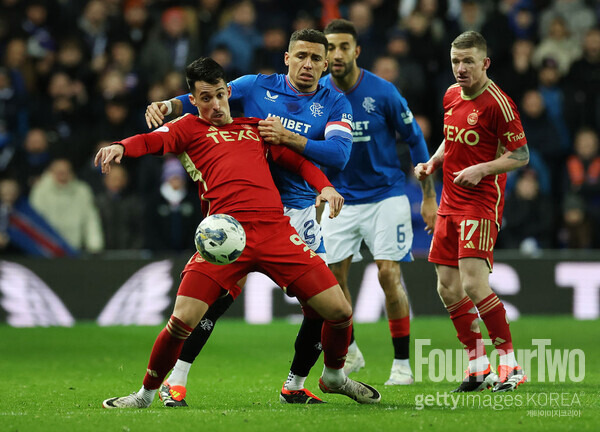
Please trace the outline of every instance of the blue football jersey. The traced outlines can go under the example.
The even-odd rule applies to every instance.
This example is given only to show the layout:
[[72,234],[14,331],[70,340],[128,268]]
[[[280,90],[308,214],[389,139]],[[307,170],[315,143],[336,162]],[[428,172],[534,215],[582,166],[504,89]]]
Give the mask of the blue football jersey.
[[[303,155],[317,164],[335,168],[339,170],[343,169],[349,159],[352,145],[352,111],[349,103],[343,94],[321,86],[311,93],[303,93],[294,88],[285,74],[259,75],[243,76],[229,83],[231,90],[230,105],[232,110],[242,110],[245,116],[264,118],[275,116],[280,119],[284,127],[309,139]],[[287,207],[301,209],[314,205],[316,195],[314,190],[299,176],[271,163],[271,170],[276,184],[280,192],[283,204]],[[184,113],[197,113],[197,109],[190,103],[188,96],[180,96],[184,109]]]
[[[393,84],[362,68],[357,83],[350,89],[345,94],[351,105],[353,112],[353,144],[350,159],[345,168],[326,167],[326,174],[339,193],[344,196],[346,204],[358,204],[378,202],[387,198],[404,194],[405,178],[396,150],[396,131],[402,140],[410,146],[411,158],[414,164],[427,161],[429,157],[427,146],[420,128],[414,120],[406,101]],[[327,75],[319,81],[323,86],[344,94],[342,90],[336,87],[331,76]]]

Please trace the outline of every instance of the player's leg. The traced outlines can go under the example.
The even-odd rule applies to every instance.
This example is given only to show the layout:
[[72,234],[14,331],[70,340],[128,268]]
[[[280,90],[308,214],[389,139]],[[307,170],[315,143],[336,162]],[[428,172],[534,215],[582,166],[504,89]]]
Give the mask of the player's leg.
[[378,270],[378,279],[385,295],[385,304],[394,356],[390,373],[390,378],[386,381],[385,385],[408,385],[414,381],[409,359],[410,333],[410,307],[407,293],[401,282],[401,276],[400,261],[410,262],[413,260],[411,251],[413,237],[410,204],[407,197],[403,195],[387,198],[376,203],[359,205],[361,222],[360,229],[366,243],[374,257]]
[[499,381],[494,387],[493,391],[511,391],[527,380],[523,371],[517,363],[514,353],[511,333],[504,305],[489,286],[489,267],[487,261],[480,258],[461,258],[459,262],[459,268],[462,285],[464,290],[477,307],[480,316],[486,326],[490,337],[499,354],[499,362],[498,369]]
[[502,391],[513,390],[527,379],[524,372],[517,364],[513,351],[512,338],[505,309],[503,304],[489,286],[489,274],[493,265],[493,250],[498,234],[497,225],[491,220],[480,218],[462,217],[455,220],[455,224],[461,226],[456,231],[458,235],[458,247],[459,268],[463,289],[478,309],[479,315],[486,325],[490,337],[499,354],[499,364],[498,369],[499,383],[494,387],[494,391]]
[[462,218],[451,216],[438,215],[429,255],[429,261],[436,263],[436,270],[438,278],[437,291],[449,314],[457,333],[458,338],[465,348],[469,359],[469,365],[466,378],[455,391],[464,392],[481,390],[493,384],[496,377],[492,372],[482,339],[477,310],[473,302],[463,288],[459,271],[459,254],[464,250],[471,250],[470,246],[465,248],[465,241],[470,231],[461,229]]
[[[272,235],[258,246],[255,254],[261,258],[257,265],[258,270],[266,274],[285,290],[288,295],[297,297],[302,304],[306,304],[318,313],[325,321],[322,328],[321,339],[324,355],[325,368],[319,386],[327,392],[345,394],[360,403],[375,403],[380,401],[380,394],[370,386],[356,382],[346,377],[342,370],[349,343],[352,321],[352,310],[335,278],[323,260],[303,242],[294,228],[283,220],[269,222],[265,221],[264,229]],[[263,228],[257,227],[259,233]]]
[[436,269],[438,277],[438,294],[446,307],[457,333],[457,337],[465,348],[469,359],[469,365],[465,379],[455,391],[462,392],[480,391],[494,384],[496,377],[491,368],[485,349],[478,321],[479,321],[476,307],[472,300],[465,293],[458,268],[450,266],[436,265]]
[[229,265],[222,269],[207,263],[196,253],[188,262],[183,271],[183,276],[178,290],[173,313],[166,327],[159,335],[153,347],[143,385],[139,392],[122,398],[112,398],[104,401],[103,406],[107,408],[146,407],[150,405],[158,388],[174,365],[185,341],[200,321],[210,306],[226,292],[222,286],[233,286],[247,271],[248,262],[242,257],[233,265]]
[[[322,403],[323,401],[303,386],[311,369],[317,361],[321,352],[321,329],[324,321],[318,314],[308,307],[302,307],[303,319],[294,346],[295,350],[288,376],[282,387],[279,400],[283,403],[306,404]],[[321,228],[317,221],[314,207],[303,209],[294,209],[285,207],[285,215],[290,217],[290,223],[296,230],[301,239],[325,261],[325,250],[322,237]]]
[[386,381],[386,385],[408,385],[414,382],[412,371],[409,360],[410,346],[410,310],[408,296],[401,282],[401,272],[399,263],[394,261],[384,260],[375,260],[378,267],[378,278],[385,294],[385,304],[394,353],[394,357],[390,374],[390,378]]
[[307,404],[324,403],[321,399],[305,388],[305,382],[311,369],[318,359],[322,350],[321,341],[321,332],[323,325],[323,318],[307,305],[302,305],[303,319],[301,326],[296,338],[294,347],[295,349],[294,356],[287,379],[282,387],[279,400],[283,403]]
[[[159,334],[152,349],[146,374],[143,381],[143,386],[139,391],[128,396],[111,398],[103,402],[104,408],[145,408],[150,406],[159,387],[167,374],[173,367],[184,343],[209,307],[207,302],[212,303],[220,291],[220,287],[209,278],[199,273],[187,272],[184,277],[181,284],[179,293],[176,299],[174,310],[166,326]],[[190,285],[197,284],[206,288],[206,301],[183,295],[181,288]]]
[[[324,367],[319,383],[321,390],[327,393],[336,393],[346,395],[360,403],[378,403],[381,397],[378,391],[367,384],[354,381],[347,377],[343,371],[343,367],[349,344],[352,322],[352,310],[339,285],[335,285],[311,297],[306,301],[308,305],[320,314],[324,319],[321,338],[324,356]],[[321,269],[316,271],[312,271],[295,282],[293,288],[295,292],[300,292],[303,285],[309,282],[313,284],[323,277],[326,269]]]
[[[359,348],[355,339],[354,327],[353,325],[351,335],[350,344],[348,348],[348,353],[344,367],[344,373],[347,375],[358,371],[365,366],[365,360],[363,355]],[[352,297],[349,289],[348,278],[349,269],[352,261],[352,255],[339,262],[331,263],[329,266],[340,286],[346,298],[351,305],[352,303]]]
[[185,397],[187,393],[187,379],[192,365],[211,335],[217,321],[228,309],[233,303],[235,299],[240,292],[246,281],[246,276],[234,286],[227,295],[220,297],[209,307],[205,315],[184,344],[178,359],[169,377],[161,386],[159,390],[159,396],[163,403],[167,407],[188,407]]
[[[338,216],[333,219],[325,218],[321,220],[327,255],[327,261],[347,300],[352,306],[352,299],[348,282],[348,272],[353,259],[361,260],[360,249],[362,236],[359,230],[362,206],[356,205],[345,205]],[[346,375],[359,370],[365,366],[365,359],[356,342],[353,325],[351,336],[351,340],[344,368]],[[324,215],[329,213],[329,205],[325,204]]]

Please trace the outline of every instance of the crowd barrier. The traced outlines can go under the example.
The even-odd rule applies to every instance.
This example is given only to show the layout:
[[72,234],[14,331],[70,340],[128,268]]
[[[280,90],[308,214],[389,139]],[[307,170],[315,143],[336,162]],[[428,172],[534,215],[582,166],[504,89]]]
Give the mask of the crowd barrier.
[[[76,322],[93,321],[101,325],[153,325],[162,323],[170,314],[179,281],[179,274],[188,257],[168,256],[151,258],[124,256],[120,254],[105,254],[101,256],[77,259],[62,258],[53,260],[3,257],[0,261],[0,322],[19,327],[38,326],[70,326]],[[598,319],[600,315],[600,253],[544,252],[541,256],[534,258],[507,251],[498,251],[489,284],[504,302],[510,319],[515,320],[522,315],[536,314],[553,315],[570,315],[578,319]],[[300,309],[295,299],[287,297],[267,276],[252,272],[241,295],[227,313],[227,317],[244,318],[248,323],[259,324],[269,323],[273,318],[300,319]],[[409,294],[413,316],[442,315],[447,314],[437,295],[435,267],[422,256],[411,263],[402,263],[403,282]],[[385,316],[383,293],[378,283],[376,266],[370,259],[352,265],[349,279],[354,301],[354,318],[356,322],[374,322]]]

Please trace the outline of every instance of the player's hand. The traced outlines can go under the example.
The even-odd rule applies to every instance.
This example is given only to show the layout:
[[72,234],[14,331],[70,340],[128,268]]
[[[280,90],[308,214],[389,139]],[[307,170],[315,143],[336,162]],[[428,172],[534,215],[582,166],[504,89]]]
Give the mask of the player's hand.
[[417,180],[421,181],[430,175],[435,171],[435,167],[433,163],[431,162],[427,162],[425,163],[419,163],[415,166],[414,170],[414,174],[417,179]]
[[456,176],[453,182],[460,186],[467,187],[471,188],[477,186],[481,180],[484,176],[483,172],[478,165],[474,165],[457,172],[452,173]]
[[149,105],[148,105],[145,113],[145,117],[148,128],[151,129],[156,128],[162,125],[164,121],[164,118],[168,110],[168,108],[165,103],[161,102],[153,102]]
[[94,164],[96,167],[100,165],[103,174],[108,174],[110,171],[110,165],[113,161],[120,164],[124,153],[124,147],[119,144],[115,144],[108,146],[104,147],[99,150],[94,159]]
[[319,207],[322,201],[328,201],[330,210],[329,218],[334,218],[339,215],[344,203],[344,198],[332,187],[329,186],[322,189],[321,193],[317,196],[315,204],[316,207]]
[[270,144],[278,145],[283,143],[285,135],[288,132],[283,126],[280,119],[278,117],[270,116],[263,120],[259,121],[258,126],[259,133],[263,137],[264,141]]
[[438,207],[437,203],[436,198],[427,198],[422,201],[421,206],[421,215],[426,225],[425,230],[428,234],[432,234],[434,230]]

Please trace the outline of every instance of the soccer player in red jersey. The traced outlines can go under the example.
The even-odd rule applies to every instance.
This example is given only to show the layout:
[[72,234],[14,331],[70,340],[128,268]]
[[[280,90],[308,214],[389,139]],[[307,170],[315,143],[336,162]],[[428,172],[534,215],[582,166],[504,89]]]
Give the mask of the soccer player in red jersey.
[[[489,286],[489,276],[493,263],[493,250],[501,223],[507,172],[526,165],[529,159],[528,147],[516,105],[486,74],[490,64],[485,40],[478,32],[466,31],[452,42],[450,54],[453,72],[457,83],[449,87],[444,97],[444,140],[430,160],[415,167],[415,175],[420,181],[443,165],[443,190],[428,261],[435,263],[438,277],[438,292],[452,319],[459,339],[464,345],[470,358],[467,377],[455,391],[462,392],[476,391],[493,386],[493,391],[513,390],[526,379],[523,370],[517,364],[513,350],[512,340],[504,306]],[[491,370],[478,324],[478,311],[499,354],[498,378]]]
[[267,160],[268,152],[275,162],[305,177],[321,192],[317,200],[326,199],[332,207],[329,217],[339,214],[343,200],[316,166],[286,147],[265,144],[258,131],[258,118],[231,118],[228,102],[230,91],[225,83],[223,68],[210,58],[200,58],[186,68],[186,79],[191,92],[190,101],[198,108],[199,116],[185,115],[148,134],[137,135],[100,149],[95,158],[95,165],[101,165],[103,173],[109,172],[111,162],[120,163],[123,156],[136,157],[146,154],[176,153],[191,177],[197,182],[205,214],[226,213],[235,217],[244,227],[247,237],[246,247],[238,260],[226,266],[218,266],[208,263],[197,253],[189,260],[183,271],[173,313],[154,343],[142,388],[129,396],[110,398],[103,402],[104,408],[146,408],[151,404],[160,385],[177,360],[184,342],[211,305],[250,271],[259,271],[268,275],[291,296],[296,296],[305,308],[311,309],[325,319],[321,333],[325,364],[319,385],[324,392],[344,394],[360,403],[378,403],[381,395],[371,386],[351,380],[344,375],[343,366],[349,343],[352,323],[352,310],[335,278],[322,259],[303,242],[284,215],[280,195],[272,179]]

